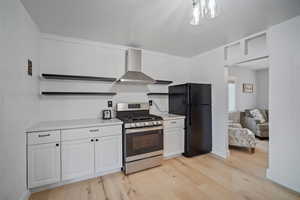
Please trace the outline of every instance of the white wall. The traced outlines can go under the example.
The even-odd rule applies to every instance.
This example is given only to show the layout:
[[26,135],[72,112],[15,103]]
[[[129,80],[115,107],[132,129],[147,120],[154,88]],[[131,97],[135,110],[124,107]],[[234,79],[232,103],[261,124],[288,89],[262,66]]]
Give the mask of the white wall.
[[214,153],[225,158],[227,155],[227,129],[226,124],[228,116],[227,105],[227,87],[225,73],[223,48],[219,48],[214,50],[200,55],[193,58],[191,62],[190,79],[191,82],[200,83],[208,83],[212,84],[212,119],[213,153]]
[[[0,147],[0,200],[16,200],[27,194],[26,183],[26,144],[25,129],[38,119],[39,100],[38,99],[38,82],[37,75],[39,72],[39,56],[38,52],[39,40],[39,31],[29,16],[21,3],[17,0],[0,0],[0,58],[1,62],[0,73]],[[33,77],[28,77],[25,66],[29,57],[33,62]]]
[[258,108],[263,109],[268,109],[269,107],[269,69],[263,69],[261,70],[257,70],[256,73],[256,104]]
[[[256,107],[256,74],[254,70],[246,69],[248,68],[236,67],[229,67],[228,69],[228,73],[229,77],[233,77],[236,81],[236,109],[239,111],[243,111],[246,109],[251,109]],[[254,92],[252,93],[244,93],[243,90],[243,84],[245,83],[249,83],[254,85]]]
[[300,136],[299,128],[300,120],[299,116],[300,110],[300,92],[299,88],[300,80],[300,37],[300,16],[270,28],[269,33],[270,63],[270,72],[269,76],[270,80],[270,123],[269,168],[267,174],[268,177],[274,181],[300,192],[300,150],[299,146]]
[[[61,37],[50,35],[43,35],[41,41],[41,73],[50,73],[84,75],[111,77],[118,78],[125,73],[125,51],[128,47],[112,45],[78,39]],[[117,96],[109,97],[50,97],[46,96],[41,98],[41,120],[48,120],[70,119],[83,118],[92,118],[99,117],[101,110],[106,108],[107,104],[107,100],[112,99],[114,104],[118,102],[142,102],[150,100],[145,93],[152,92],[168,92],[168,86],[164,85],[147,86],[135,85],[125,85],[97,82],[67,81],[47,81],[45,80],[41,82],[41,90],[58,91],[110,91],[117,92]],[[156,79],[172,80],[176,84],[186,82],[188,77],[188,59],[144,50],[143,53],[143,72]],[[160,106],[162,110],[167,111],[168,107],[168,99],[166,95],[162,97],[150,97]],[[155,107],[151,110],[156,113]]]

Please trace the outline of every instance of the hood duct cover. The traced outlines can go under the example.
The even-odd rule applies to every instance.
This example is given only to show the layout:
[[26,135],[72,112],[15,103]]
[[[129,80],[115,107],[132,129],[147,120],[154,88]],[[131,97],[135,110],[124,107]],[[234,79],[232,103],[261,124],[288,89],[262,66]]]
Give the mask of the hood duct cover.
[[156,81],[150,77],[145,74],[141,72],[142,62],[142,50],[138,49],[128,49],[126,52],[126,73],[117,81],[120,83],[126,83],[145,84],[154,84]]

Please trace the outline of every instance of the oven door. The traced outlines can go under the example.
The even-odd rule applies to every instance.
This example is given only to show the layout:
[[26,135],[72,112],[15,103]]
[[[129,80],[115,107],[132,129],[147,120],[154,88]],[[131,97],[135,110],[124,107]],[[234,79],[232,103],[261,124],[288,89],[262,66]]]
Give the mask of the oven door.
[[128,162],[154,156],[161,155],[163,152],[163,128],[162,126],[158,126],[156,127],[146,127],[144,128],[126,129],[125,132],[126,139],[125,143],[126,157],[126,161]]

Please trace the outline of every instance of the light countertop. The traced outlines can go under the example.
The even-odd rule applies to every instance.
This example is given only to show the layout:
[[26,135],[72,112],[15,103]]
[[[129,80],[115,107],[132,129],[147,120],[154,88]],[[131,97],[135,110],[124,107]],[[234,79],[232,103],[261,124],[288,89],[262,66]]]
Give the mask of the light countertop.
[[107,120],[97,119],[83,119],[69,120],[49,121],[40,122],[32,126],[25,131],[28,132],[36,132],[45,131],[56,130],[65,129],[82,128],[99,126],[103,126],[120,125],[124,123],[118,119],[114,118],[114,119]]
[[163,120],[168,120],[181,119],[185,119],[185,116],[183,115],[179,115],[167,113],[166,113],[157,114],[163,118]]

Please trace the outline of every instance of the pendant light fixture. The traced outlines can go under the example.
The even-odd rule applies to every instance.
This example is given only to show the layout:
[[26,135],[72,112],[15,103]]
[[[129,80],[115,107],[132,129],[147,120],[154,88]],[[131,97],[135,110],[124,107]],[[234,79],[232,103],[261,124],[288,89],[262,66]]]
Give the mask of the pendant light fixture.
[[216,18],[219,14],[219,8],[217,4],[217,0],[192,0],[192,4],[193,8],[192,15],[191,25],[199,25],[200,19],[200,18],[207,19],[212,19]]

